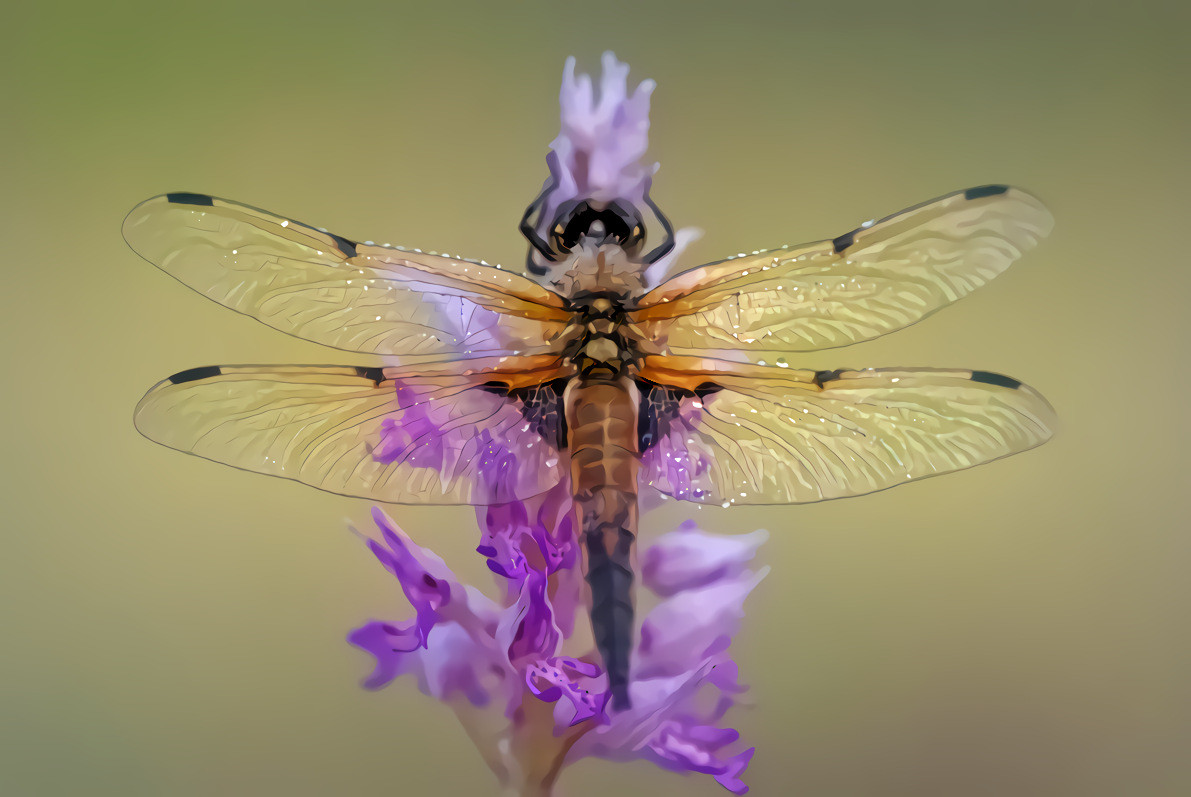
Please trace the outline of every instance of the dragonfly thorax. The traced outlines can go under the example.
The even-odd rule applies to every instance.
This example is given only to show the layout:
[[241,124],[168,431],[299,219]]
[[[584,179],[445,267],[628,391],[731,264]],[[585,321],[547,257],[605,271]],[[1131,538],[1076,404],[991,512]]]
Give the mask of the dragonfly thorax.
[[633,299],[643,291],[642,264],[629,257],[619,246],[607,244],[597,247],[584,241],[566,262],[566,272],[552,284],[567,298],[569,307],[574,316],[564,351],[583,375],[595,378],[617,378],[627,369],[636,367],[640,354],[639,341],[627,319],[627,312]]
[[597,243],[585,238],[562,263],[561,275],[550,282],[555,289],[575,306],[585,306],[600,298],[605,298],[621,308],[626,307],[633,298],[641,295],[645,290],[644,276],[645,264],[630,255],[616,243]]

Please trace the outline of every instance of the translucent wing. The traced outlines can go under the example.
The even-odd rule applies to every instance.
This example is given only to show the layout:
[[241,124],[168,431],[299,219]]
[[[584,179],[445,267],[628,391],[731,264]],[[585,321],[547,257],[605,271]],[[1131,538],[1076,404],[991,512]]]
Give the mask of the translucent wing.
[[542,351],[570,320],[560,297],[523,276],[472,261],[372,244],[361,244],[261,210],[200,194],[176,193],[153,198],[136,207],[125,220],[123,234],[133,250],[187,285],[214,300],[284,332],[339,349],[396,356],[473,354]]
[[847,345],[886,334],[916,322],[992,280],[1052,229],[1053,218],[1037,199],[1015,188],[984,186],[948,195],[865,225],[832,240],[752,254],[696,268],[678,275],[645,295],[631,316],[646,336],[675,348],[697,350],[806,351]]
[[642,481],[671,496],[703,503],[765,504],[810,502],[869,493],[917,479],[967,468],[1037,446],[1051,437],[1054,412],[1040,394],[1008,377],[981,371],[910,369],[816,372],[739,364],[702,358],[657,356],[647,358],[640,376],[649,382],[642,389]]
[[520,500],[542,492],[558,482],[565,434],[561,411],[561,383],[574,369],[554,357],[472,359],[464,371],[459,364],[419,366],[416,372],[399,369],[307,366],[213,366],[181,372],[151,389],[137,406],[134,422],[143,435],[163,445],[246,470],[295,480],[327,491],[392,503],[487,504]]

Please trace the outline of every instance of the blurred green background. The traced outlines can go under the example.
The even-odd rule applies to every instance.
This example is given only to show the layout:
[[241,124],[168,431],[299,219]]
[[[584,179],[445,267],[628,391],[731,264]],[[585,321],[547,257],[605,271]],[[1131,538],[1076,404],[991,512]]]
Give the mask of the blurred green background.
[[[557,132],[557,88],[567,54],[591,72],[606,48],[655,81],[651,155],[662,162],[654,196],[676,224],[706,230],[687,261],[836,235],[867,219],[962,187],[1004,181],[1036,192],[1057,216],[1055,235],[991,286],[927,322],[877,342],[805,358],[810,366],[959,366],[1006,372],[1042,390],[1061,414],[1062,430],[1046,447],[984,467],[857,499],[802,507],[698,512],[703,525],[727,533],[771,529],[764,555],[774,572],[756,593],[736,649],[751,695],[736,724],[759,749],[747,777],[755,793],[850,797],[1161,797],[1191,794],[1187,405],[1188,17],[1186,4],[984,3],[408,3],[344,1],[332,3],[45,3],[6,8],[3,72],[4,407],[0,793],[8,795],[415,795],[495,793],[490,776],[449,713],[404,681],[376,694],[358,688],[370,660],[342,638],[364,619],[406,617],[405,599],[344,523],[366,527],[368,504],[188,458],[140,439],[131,425],[132,406],[152,383],[182,368],[210,363],[367,362],[291,339],[203,299],[139,259],[120,239],[121,218],[138,201],[169,190],[204,191],[277,211],[342,233],[519,264],[525,253],[515,222],[543,181],[545,147]],[[563,774],[564,794],[724,794],[711,780],[588,760]],[[469,578],[486,584],[470,510],[397,508],[395,518]],[[642,522],[644,539],[696,512],[671,503]]]

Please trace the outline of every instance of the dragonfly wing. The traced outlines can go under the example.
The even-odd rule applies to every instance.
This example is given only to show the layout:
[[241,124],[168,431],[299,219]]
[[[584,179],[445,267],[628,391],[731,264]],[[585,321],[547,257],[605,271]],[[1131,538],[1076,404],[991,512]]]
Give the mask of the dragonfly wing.
[[213,366],[181,372],[153,387],[137,406],[134,422],[143,435],[163,445],[242,469],[292,479],[331,492],[392,503],[489,504],[524,499],[547,490],[560,480],[560,451],[566,442],[561,409],[562,384],[572,369],[555,358],[541,355],[478,363],[430,365],[413,370],[323,366]]
[[178,193],[155,197],[134,208],[123,225],[124,237],[136,252],[193,289],[226,306],[284,332],[338,349],[398,356],[484,355],[499,352],[541,350],[562,331],[569,319],[560,297],[526,277],[495,267],[442,255],[356,242],[256,208],[200,194]]
[[666,494],[702,503],[745,504],[802,503],[865,494],[926,477],[964,469],[1037,446],[1051,437],[1054,412],[1041,395],[1012,378],[979,370],[890,369],[820,372],[749,365],[701,358],[656,356],[647,358],[640,375],[646,382],[642,387],[642,480]]
[[704,266],[680,274],[643,296],[631,318],[648,337],[674,348],[694,350],[805,351],[842,346],[874,338],[912,324],[989,282],[1052,230],[1053,219],[1036,197],[1007,186],[985,186],[947,195],[863,226],[829,241],[762,252]]

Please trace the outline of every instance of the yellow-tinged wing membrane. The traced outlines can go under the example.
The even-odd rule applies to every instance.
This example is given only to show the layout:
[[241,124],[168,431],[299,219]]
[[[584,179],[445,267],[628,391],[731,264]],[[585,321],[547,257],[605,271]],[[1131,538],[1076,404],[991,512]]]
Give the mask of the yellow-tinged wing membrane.
[[804,351],[836,347],[874,338],[912,324],[990,281],[1052,230],[1053,219],[1040,201],[1020,190],[1003,186],[985,186],[951,194],[865,225],[832,240],[763,252],[703,266],[678,275],[643,296],[631,318],[646,336],[674,348],[695,350]]
[[701,358],[656,356],[647,358],[640,376],[657,386],[643,389],[644,452],[641,482],[675,497],[702,503],[743,504],[802,503],[865,494],[926,477],[964,469],[1037,446],[1052,436],[1054,412],[1041,395],[1011,378],[983,371],[906,369],[819,372],[748,365]]
[[498,268],[456,258],[371,244],[361,244],[258,209],[201,194],[179,193],[155,197],[132,209],[122,228],[129,245],[143,257],[205,296],[284,332],[338,349],[398,356],[436,356],[543,351],[569,320],[560,297],[525,277]]
[[181,372],[151,389],[136,407],[135,422],[140,433],[163,445],[246,470],[295,480],[330,492],[394,503],[441,504],[492,504],[524,499],[547,490],[559,481],[562,432],[560,381],[574,370],[551,356],[472,360],[466,364],[422,365],[418,369],[309,366],[213,366]]

